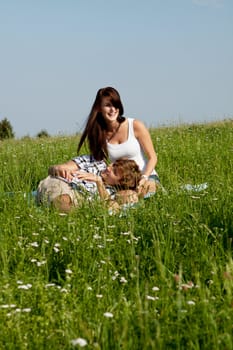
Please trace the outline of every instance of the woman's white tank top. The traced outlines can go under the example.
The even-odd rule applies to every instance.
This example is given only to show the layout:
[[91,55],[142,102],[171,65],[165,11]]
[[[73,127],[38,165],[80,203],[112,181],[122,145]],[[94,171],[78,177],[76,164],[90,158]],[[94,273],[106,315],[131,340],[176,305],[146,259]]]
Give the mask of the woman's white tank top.
[[[128,124],[128,139],[124,142],[120,144],[112,144],[107,142],[107,149],[110,161],[113,162],[121,158],[125,158],[133,160],[137,163],[141,171],[143,172],[146,166],[147,161],[143,151],[140,145],[140,144],[134,134],[133,122],[134,118],[127,118]],[[155,175],[156,173],[154,169],[151,174],[151,175]]]

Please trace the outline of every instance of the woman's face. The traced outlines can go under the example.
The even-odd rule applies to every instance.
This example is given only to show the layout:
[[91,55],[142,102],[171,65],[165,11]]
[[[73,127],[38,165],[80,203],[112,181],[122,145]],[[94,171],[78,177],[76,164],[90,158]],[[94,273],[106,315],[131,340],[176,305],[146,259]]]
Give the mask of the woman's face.
[[101,113],[106,122],[109,122],[116,121],[116,120],[119,115],[119,109],[113,106],[112,102],[111,104],[111,99],[108,97],[103,97],[102,102],[101,100],[100,111]]

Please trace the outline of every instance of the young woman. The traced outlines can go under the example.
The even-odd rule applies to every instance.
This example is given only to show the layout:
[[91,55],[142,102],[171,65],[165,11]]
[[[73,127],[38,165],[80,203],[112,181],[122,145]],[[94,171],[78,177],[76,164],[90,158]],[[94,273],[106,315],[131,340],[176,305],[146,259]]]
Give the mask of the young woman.
[[134,160],[138,165],[142,173],[141,179],[138,188],[138,192],[143,195],[149,192],[154,193],[156,190],[156,182],[160,182],[155,169],[157,162],[157,156],[148,130],[142,122],[131,118],[127,118],[123,116],[124,110],[118,91],[112,87],[106,87],[98,90],[94,103],[92,107],[83,132],[78,145],[78,154],[87,138],[90,151],[93,156],[96,160],[106,160],[109,158],[111,163],[120,158],[125,158]]

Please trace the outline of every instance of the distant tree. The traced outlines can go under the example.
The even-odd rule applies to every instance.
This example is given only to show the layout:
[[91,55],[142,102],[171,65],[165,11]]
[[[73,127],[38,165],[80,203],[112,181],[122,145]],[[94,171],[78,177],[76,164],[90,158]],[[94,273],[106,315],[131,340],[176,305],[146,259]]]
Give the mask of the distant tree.
[[15,134],[14,136],[13,128],[11,124],[8,120],[9,119],[5,118],[4,119],[0,121],[0,140],[14,138]]
[[38,138],[43,138],[50,137],[49,133],[44,129],[42,129],[37,135]]
[[31,139],[30,135],[25,135],[21,137],[21,140],[25,140],[23,141],[30,140]]

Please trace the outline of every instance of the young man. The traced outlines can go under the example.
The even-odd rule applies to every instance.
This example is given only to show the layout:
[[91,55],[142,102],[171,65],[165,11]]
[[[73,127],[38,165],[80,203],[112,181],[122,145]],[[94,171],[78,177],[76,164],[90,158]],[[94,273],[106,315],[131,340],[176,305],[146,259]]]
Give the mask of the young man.
[[60,211],[68,212],[72,207],[76,207],[81,204],[84,200],[91,200],[98,197],[104,200],[108,201],[109,207],[115,209],[119,209],[122,204],[136,202],[138,201],[136,190],[141,177],[141,173],[137,164],[133,160],[121,159],[108,166],[104,161],[96,161],[92,156],[84,155],[75,158],[63,164],[51,166],[49,169],[49,176],[40,182],[37,191],[37,203],[53,204]]

